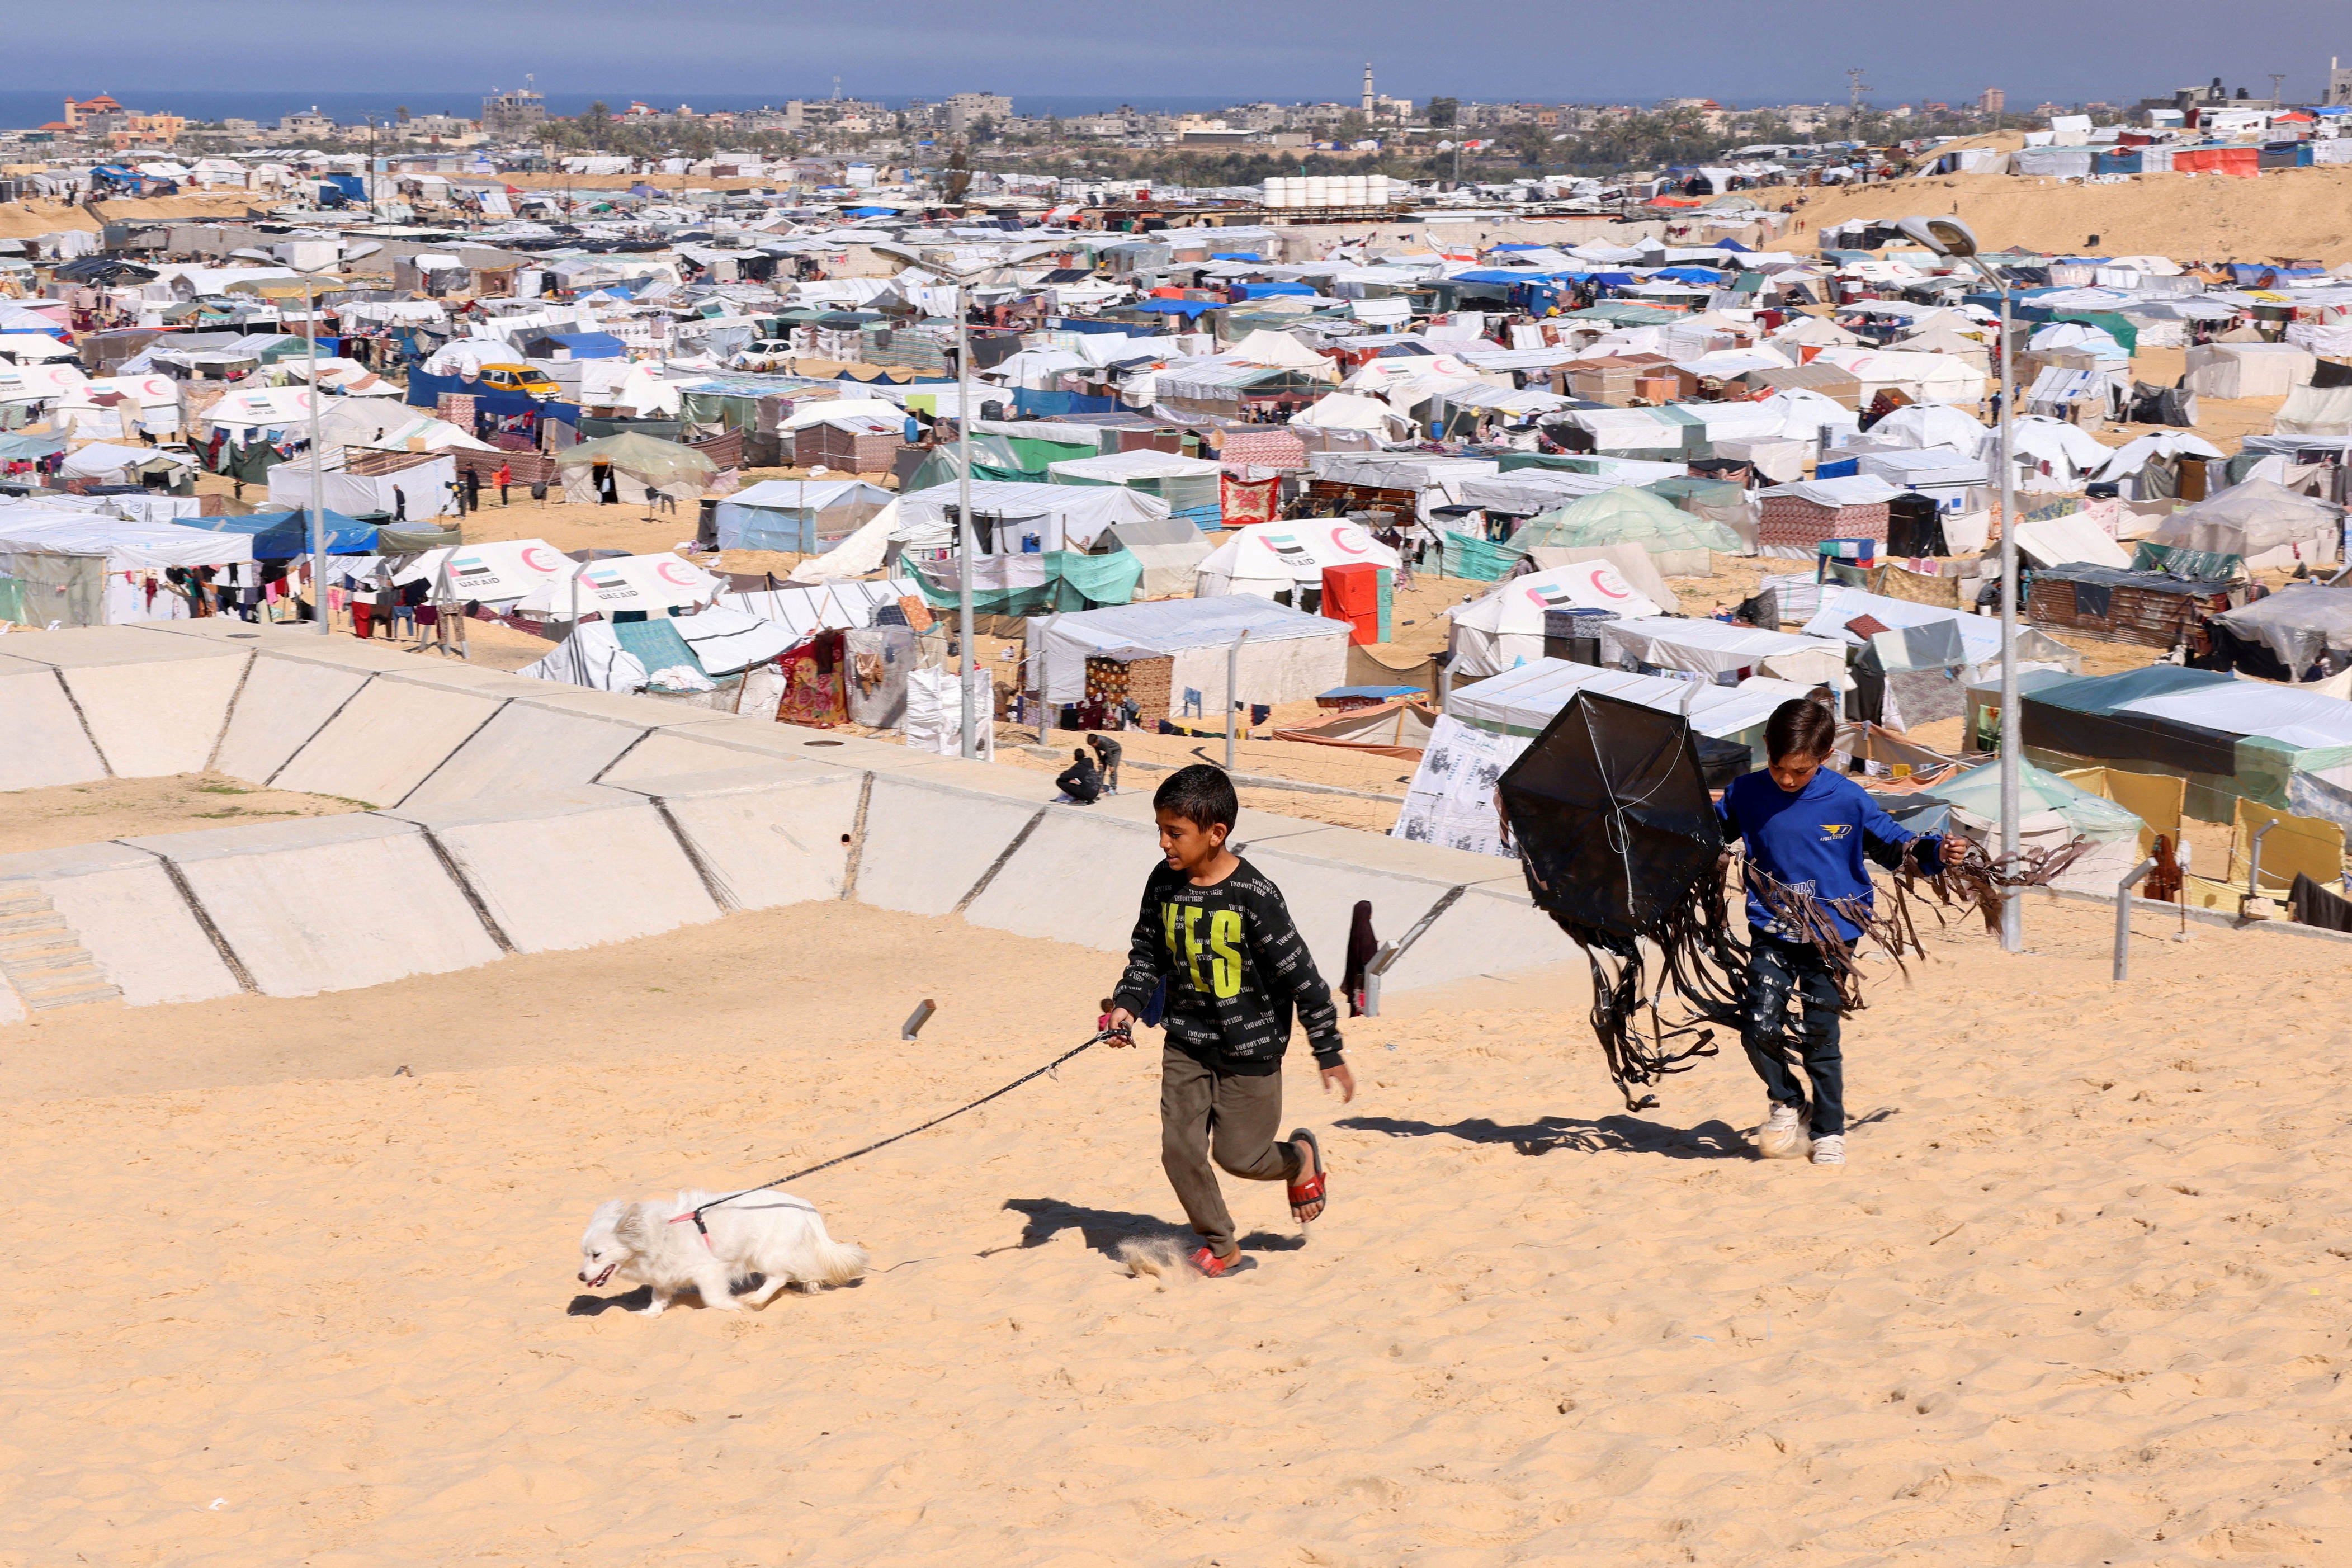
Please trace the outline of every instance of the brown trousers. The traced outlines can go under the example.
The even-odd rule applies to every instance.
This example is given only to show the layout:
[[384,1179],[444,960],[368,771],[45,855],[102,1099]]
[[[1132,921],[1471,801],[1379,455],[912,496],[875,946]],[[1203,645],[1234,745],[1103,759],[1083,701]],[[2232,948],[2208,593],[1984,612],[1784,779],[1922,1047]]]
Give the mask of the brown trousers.
[[1244,1180],[1268,1182],[1293,1179],[1303,1166],[1296,1146],[1276,1140],[1282,1112],[1280,1072],[1261,1076],[1220,1074],[1171,1046],[1163,1047],[1162,1110],[1162,1165],[1192,1226],[1220,1258],[1236,1251],[1234,1226],[1216,1177],[1216,1167]]

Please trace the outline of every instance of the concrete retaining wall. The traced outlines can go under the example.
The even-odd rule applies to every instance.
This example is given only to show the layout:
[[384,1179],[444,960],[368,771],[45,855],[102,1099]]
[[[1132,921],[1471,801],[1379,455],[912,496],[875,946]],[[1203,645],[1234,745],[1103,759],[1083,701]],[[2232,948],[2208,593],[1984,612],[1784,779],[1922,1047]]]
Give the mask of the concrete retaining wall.
[[[625,696],[576,690],[298,630],[209,620],[11,637],[0,650],[0,790],[124,773],[219,770],[259,783],[373,803],[374,812],[0,858],[0,878],[26,877],[48,894],[128,1002],[144,1004],[256,992],[299,995],[469,966],[502,955],[631,940],[746,910],[843,899],[924,914],[961,913],[976,925],[1119,952],[1128,945],[1144,879],[1159,857],[1146,786],[1091,809],[1053,805],[1047,776]],[[1235,841],[1282,889],[1327,980],[1338,981],[1354,902],[1370,899],[1380,936],[1395,942],[1433,909],[1439,912],[1386,978],[1389,994],[1466,977],[1537,969],[1574,954],[1572,944],[1528,904],[1516,865],[1297,819],[1245,811]],[[99,712],[87,728],[72,700],[83,693]]]

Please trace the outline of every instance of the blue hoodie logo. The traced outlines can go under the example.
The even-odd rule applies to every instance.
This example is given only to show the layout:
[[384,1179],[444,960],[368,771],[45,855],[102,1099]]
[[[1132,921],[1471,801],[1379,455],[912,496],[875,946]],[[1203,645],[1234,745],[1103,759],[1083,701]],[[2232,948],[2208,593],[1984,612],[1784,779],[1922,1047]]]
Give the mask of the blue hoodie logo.
[[1827,842],[1836,842],[1842,840],[1851,830],[1851,824],[1822,824],[1822,841]]

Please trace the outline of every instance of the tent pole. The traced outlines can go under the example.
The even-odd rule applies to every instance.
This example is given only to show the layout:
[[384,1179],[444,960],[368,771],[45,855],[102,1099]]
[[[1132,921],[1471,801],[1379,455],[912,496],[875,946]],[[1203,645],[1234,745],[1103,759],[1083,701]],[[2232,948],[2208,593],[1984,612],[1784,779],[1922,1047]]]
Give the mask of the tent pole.
[[1228,651],[1224,766],[1229,774],[1234,769],[1235,762],[1235,727],[1236,721],[1238,655],[1249,631],[1245,626],[1235,638]]
[[331,635],[326,610],[324,563],[323,487],[321,443],[319,406],[315,279],[307,270],[303,275],[305,286],[310,486],[310,542],[313,570],[313,602],[319,635]]
[[[2000,669],[2001,728],[2000,759],[2000,850],[2004,869],[2013,869],[2020,852],[2021,710],[2017,672],[2018,594],[2018,556],[2014,452],[2014,379],[2011,296],[2009,283],[1978,256],[1968,258],[2000,294],[2000,408],[1999,444],[2001,468],[2000,491],[2002,512],[2000,613],[2001,640]],[[2021,952],[2021,889],[2013,887],[2004,889],[2001,914],[2001,946],[2008,952]]]
[[973,587],[971,578],[974,539],[971,509],[971,445],[970,438],[972,412],[970,400],[968,298],[966,282],[959,279],[956,295],[958,361],[959,490],[958,512],[961,753],[966,759],[977,758],[979,752],[972,677],[975,666]]

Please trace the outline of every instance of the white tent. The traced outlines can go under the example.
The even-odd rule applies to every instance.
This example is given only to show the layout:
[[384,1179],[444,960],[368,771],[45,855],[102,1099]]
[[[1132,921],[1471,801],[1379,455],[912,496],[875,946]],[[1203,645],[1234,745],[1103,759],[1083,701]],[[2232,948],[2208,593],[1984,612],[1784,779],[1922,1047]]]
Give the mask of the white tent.
[[1772,630],[1738,626],[1706,618],[1651,617],[1605,621],[1597,627],[1603,662],[1646,664],[1656,668],[1692,672],[1717,680],[1727,674],[1740,679],[1760,674],[1809,686],[1837,681],[1846,663],[1844,646],[1841,642]]
[[1325,568],[1363,563],[1395,569],[1401,564],[1397,552],[1375,540],[1360,526],[1342,520],[1318,519],[1255,524],[1234,531],[1200,563],[1196,593],[1202,599],[1237,593],[1269,598],[1304,587],[1319,587]]
[[878,609],[919,594],[919,585],[912,579],[899,578],[872,582],[843,581],[759,590],[722,592],[719,605],[750,614],[783,626],[796,642],[821,629],[858,629],[872,626]]
[[1607,610],[1622,615],[1648,617],[1659,616],[1662,606],[1633,587],[1611,562],[1595,558],[1508,580],[1472,603],[1447,610],[1452,673],[1457,679],[1489,676],[1542,657],[1546,611],[1575,608]]
[[1991,458],[1996,434],[1970,415],[1957,407],[1937,404],[1916,404],[1896,409],[1871,427],[1871,437],[1875,440],[1894,440],[1914,448],[1945,447],[1970,459]]
[[2313,379],[2317,357],[2306,349],[2289,343],[2216,343],[2189,348],[2187,352],[2184,389],[2194,394],[2221,399],[2284,396]]
[[1139,480],[1221,476],[1223,467],[1216,461],[1146,449],[1140,449],[1049,463],[1046,473],[1065,480],[1102,485],[1125,485]]
[[2109,450],[2103,463],[2088,477],[2101,482],[2117,482],[2137,476],[2152,458],[2190,455],[2216,460],[2226,456],[2221,449],[2200,437],[2188,431],[2152,431],[2136,437],[2118,447]]
[[1978,404],[1984,397],[1986,378],[1982,372],[1952,355],[1856,348],[1823,348],[1813,362],[1832,365],[1853,374],[1860,384],[1859,397],[1865,405],[1882,391],[1898,391],[1917,403]]
[[492,605],[510,605],[574,565],[569,556],[540,538],[529,538],[431,550],[414,558],[395,578],[396,584],[441,582],[444,563],[447,565],[447,586],[457,599]]
[[136,470],[161,458],[179,467],[194,467],[194,459],[184,455],[164,452],[157,448],[126,447],[94,441],[65,455],[60,470],[64,477],[111,483],[136,483]]
[[1030,619],[1029,646],[1044,649],[1044,695],[1049,703],[1078,701],[1085,694],[1085,660],[1091,656],[1129,659],[1171,656],[1171,704],[1180,708],[1186,689],[1202,692],[1204,721],[1221,722],[1226,697],[1226,663],[1238,636],[1246,629],[1238,657],[1235,700],[1265,705],[1304,700],[1346,683],[1349,626],[1343,622],[1300,612],[1243,594],[1212,599],[1181,599],[1123,605]]
[[[1122,486],[1063,485],[990,480],[971,483],[971,500],[976,527],[985,524],[994,529],[1000,548],[1018,552],[1023,540],[1035,536],[1040,552],[1088,549],[1105,529],[1118,521],[1167,516],[1170,510],[1165,500]],[[950,521],[951,510],[959,504],[961,483],[950,483],[900,496],[897,504],[898,523],[890,537],[907,548],[937,549],[955,545],[957,531]]]
[[1390,439],[1403,439],[1411,434],[1411,423],[1381,399],[1347,392],[1334,392],[1291,416],[1290,423],[1321,429],[1361,431]]
[[251,536],[167,524],[138,525],[102,514],[55,511],[27,506],[0,507],[0,556],[15,552],[102,556],[110,573],[181,566],[224,565],[254,561]]
[[[2021,466],[2015,487],[2026,492],[2070,492],[2083,490],[2092,473],[2109,460],[2112,452],[2078,426],[2043,416],[2022,416],[2013,423],[2013,447]],[[1998,443],[1987,448],[1984,457],[1997,461]]]
[[2237,554],[2249,570],[2327,563],[2336,559],[2342,529],[2342,509],[2262,479],[2252,479],[2171,513],[2147,536],[2155,543],[2220,554]]
[[2130,567],[2131,556],[2098,526],[2079,511],[2053,518],[2020,521],[2017,533],[2018,547],[2036,566],[2045,568],[2072,563],[2084,563],[2123,569]]
[[653,616],[678,607],[712,603],[725,587],[722,581],[675,554],[665,552],[571,563],[525,595],[516,606],[518,612],[559,620],[570,620],[575,605],[581,616],[640,610]]
[[[360,519],[404,517],[411,524],[453,512],[456,501],[449,487],[457,479],[454,458],[438,458],[388,474],[360,476],[330,468],[319,475],[320,500],[328,510]],[[266,486],[272,505],[307,509],[313,498],[310,463],[299,460],[270,468]]]
[[799,563],[788,577],[793,584],[808,584],[853,578],[881,569],[890,554],[893,537],[899,525],[899,501],[895,496],[854,532],[827,552]]
[[1526,737],[1539,733],[1579,690],[1588,690],[1669,712],[1687,712],[1694,730],[1715,739],[1754,733],[1751,743],[1760,746],[1761,728],[1774,709],[1791,696],[1790,683],[1758,677],[1738,688],[1542,658],[1450,693],[1447,713],[1481,729]]
[[1236,363],[1251,365],[1297,369],[1314,372],[1328,379],[1337,380],[1336,363],[1312,350],[1289,332],[1259,329],[1232,347],[1226,357]]

